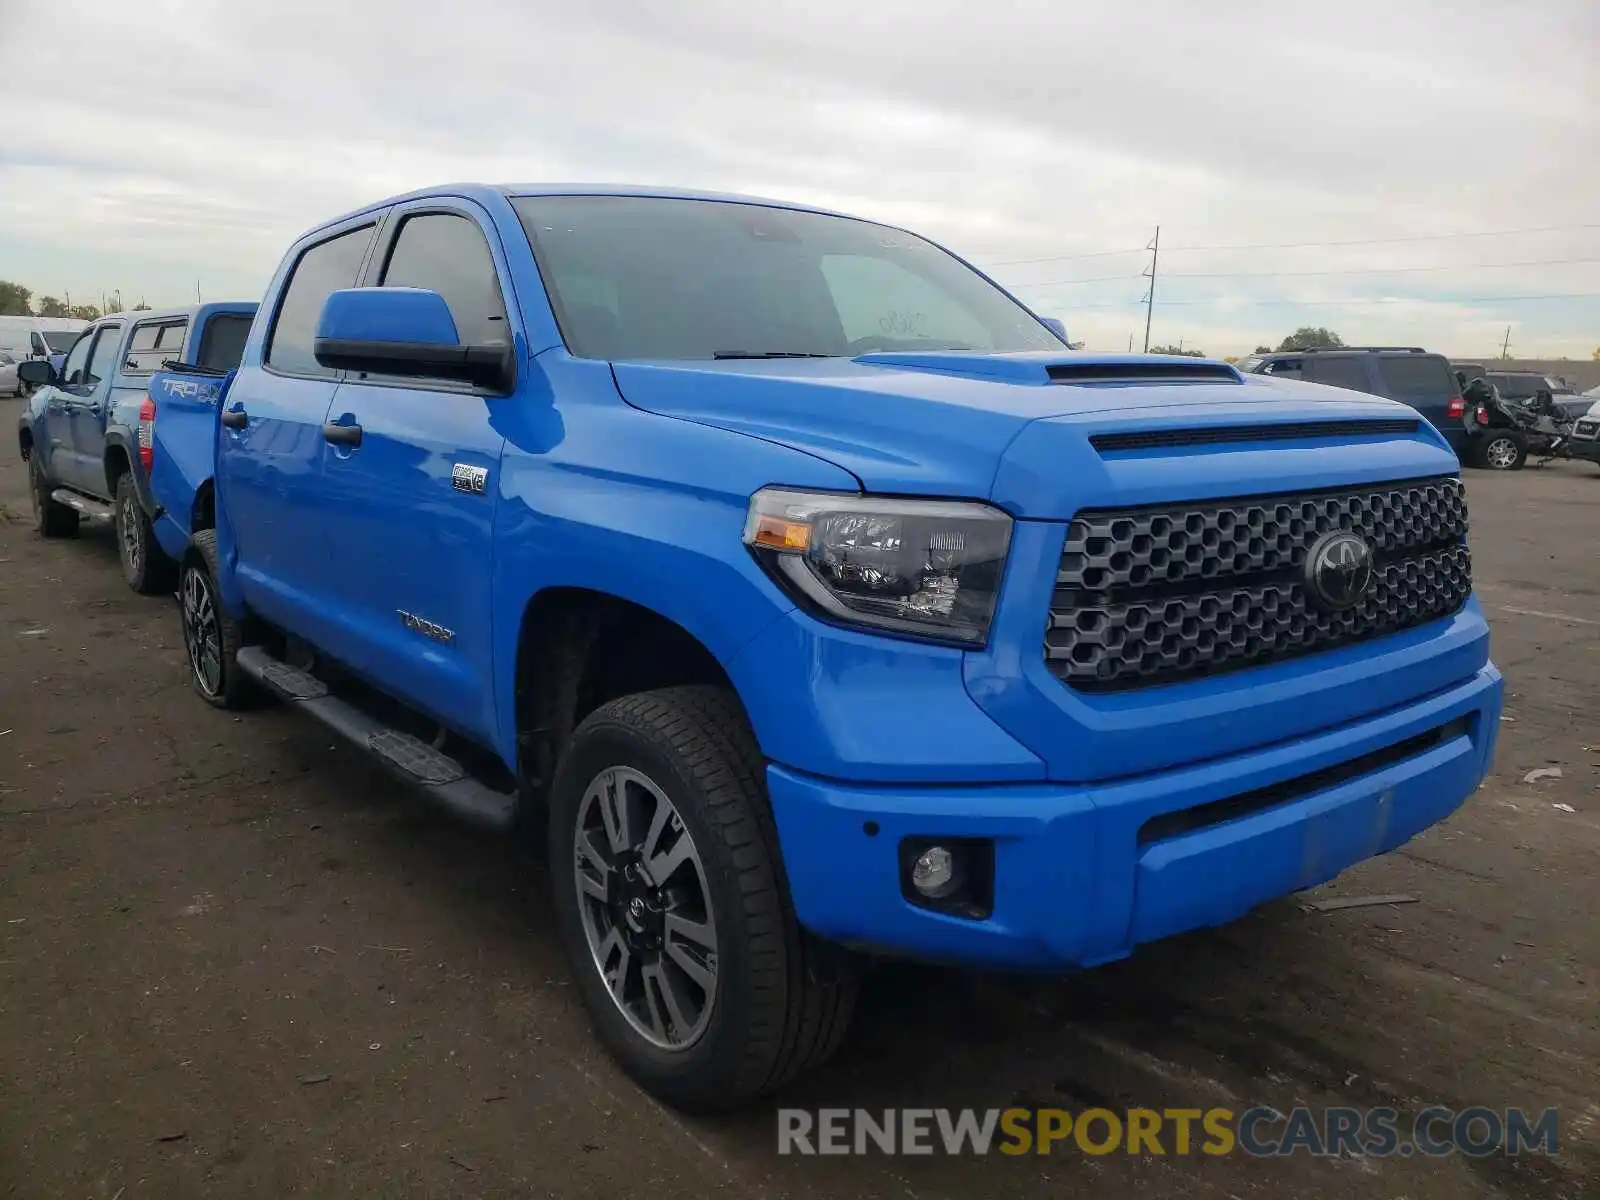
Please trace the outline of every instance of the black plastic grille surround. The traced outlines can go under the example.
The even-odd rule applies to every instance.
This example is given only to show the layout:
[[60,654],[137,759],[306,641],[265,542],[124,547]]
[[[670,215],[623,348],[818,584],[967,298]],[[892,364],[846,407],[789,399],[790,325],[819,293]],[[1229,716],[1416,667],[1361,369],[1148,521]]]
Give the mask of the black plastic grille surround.
[[[1328,491],[1132,509],[1082,512],[1069,524],[1044,644],[1046,663],[1060,679],[1079,690],[1116,691],[1262,664],[1412,627],[1453,613],[1465,603],[1472,587],[1465,493],[1459,478],[1447,477]],[[1373,581],[1358,604],[1341,611],[1326,611],[1313,601],[1302,579],[1307,552],[1320,535],[1339,529],[1360,533],[1374,550]]]

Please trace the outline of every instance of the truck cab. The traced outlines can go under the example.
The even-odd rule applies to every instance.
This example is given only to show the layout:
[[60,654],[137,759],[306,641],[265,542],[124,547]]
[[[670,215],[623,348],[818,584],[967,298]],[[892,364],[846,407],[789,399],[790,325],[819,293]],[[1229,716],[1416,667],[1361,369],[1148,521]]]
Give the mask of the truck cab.
[[170,590],[176,566],[155,540],[151,523],[160,514],[150,491],[151,414],[145,411],[149,381],[168,361],[224,369],[236,364],[256,308],[254,303],[234,302],[114,314],[92,323],[74,339],[58,369],[40,358],[19,365],[19,377],[36,388],[19,420],[19,447],[29,466],[36,520],[45,537],[74,534],[83,519],[115,523],[123,571],[131,586],[140,591]]
[[1378,396],[1186,358],[1082,353],[962,258],[908,231],[782,201],[650,189],[473,185],[399,196],[326,223],[288,248],[216,413],[215,525],[191,536],[178,588],[191,681],[206,703],[229,709],[269,695],[320,721],[441,806],[495,828],[537,830],[575,983],[602,1041],[636,1080],[671,1103],[698,1110],[744,1104],[830,1056],[844,1033],[863,963],[892,954],[978,967],[1065,971],[1119,959],[1150,940],[1225,921],[1398,846],[1459,807],[1489,768],[1502,692],[1472,584],[1465,495],[1451,446],[1415,409]]

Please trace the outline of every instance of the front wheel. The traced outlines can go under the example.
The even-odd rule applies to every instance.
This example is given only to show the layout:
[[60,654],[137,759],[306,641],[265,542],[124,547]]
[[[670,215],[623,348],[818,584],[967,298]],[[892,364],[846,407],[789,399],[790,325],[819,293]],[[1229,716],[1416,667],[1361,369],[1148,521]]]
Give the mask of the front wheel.
[[134,591],[143,594],[169,593],[173,590],[177,566],[165,553],[157,540],[150,520],[139,501],[131,474],[124,472],[118,479],[115,495],[115,523],[120,561],[125,580]]
[[29,457],[29,482],[35,526],[40,535],[46,538],[59,538],[72,536],[77,533],[80,523],[80,515],[78,511],[55,500],[52,495],[54,489],[45,476],[36,447]]
[[854,1006],[857,982],[853,972],[818,969],[818,945],[799,927],[788,898],[758,749],[737,701],[724,689],[695,686],[641,693],[604,704],[579,726],[562,756],[550,795],[548,855],[562,938],[581,994],[601,1039],[629,1074],[660,1099],[688,1111],[737,1108],[824,1061],[836,1050]]
[[1521,469],[1527,459],[1527,447],[1524,440],[1508,433],[1493,433],[1487,438],[1479,454],[1479,461],[1488,469],[1504,471]]

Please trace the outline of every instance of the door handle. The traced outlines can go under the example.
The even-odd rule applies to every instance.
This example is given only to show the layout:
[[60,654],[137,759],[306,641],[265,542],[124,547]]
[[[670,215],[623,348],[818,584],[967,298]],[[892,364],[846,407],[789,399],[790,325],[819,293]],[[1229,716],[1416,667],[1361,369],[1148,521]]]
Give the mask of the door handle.
[[226,429],[241,430],[248,426],[248,413],[242,409],[232,409],[224,411],[221,415],[221,423]]
[[330,422],[323,424],[323,434],[326,441],[332,444],[347,446],[360,446],[362,439],[363,432],[360,424],[344,424]]

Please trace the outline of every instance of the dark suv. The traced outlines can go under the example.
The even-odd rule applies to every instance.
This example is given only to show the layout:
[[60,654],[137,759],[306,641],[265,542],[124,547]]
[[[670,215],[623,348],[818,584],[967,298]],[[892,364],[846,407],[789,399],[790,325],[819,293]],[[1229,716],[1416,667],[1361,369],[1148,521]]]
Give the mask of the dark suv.
[[1461,389],[1447,357],[1415,347],[1342,347],[1278,352],[1249,357],[1238,364],[1242,371],[1297,379],[1379,395],[1410,405],[1438,429],[1464,461],[1477,456],[1462,418],[1465,407]]
[[1576,419],[1588,412],[1591,402],[1560,381],[1536,372],[1491,370],[1484,375],[1504,400],[1517,404],[1526,404],[1534,400],[1541,390],[1550,392],[1554,402],[1569,417]]

